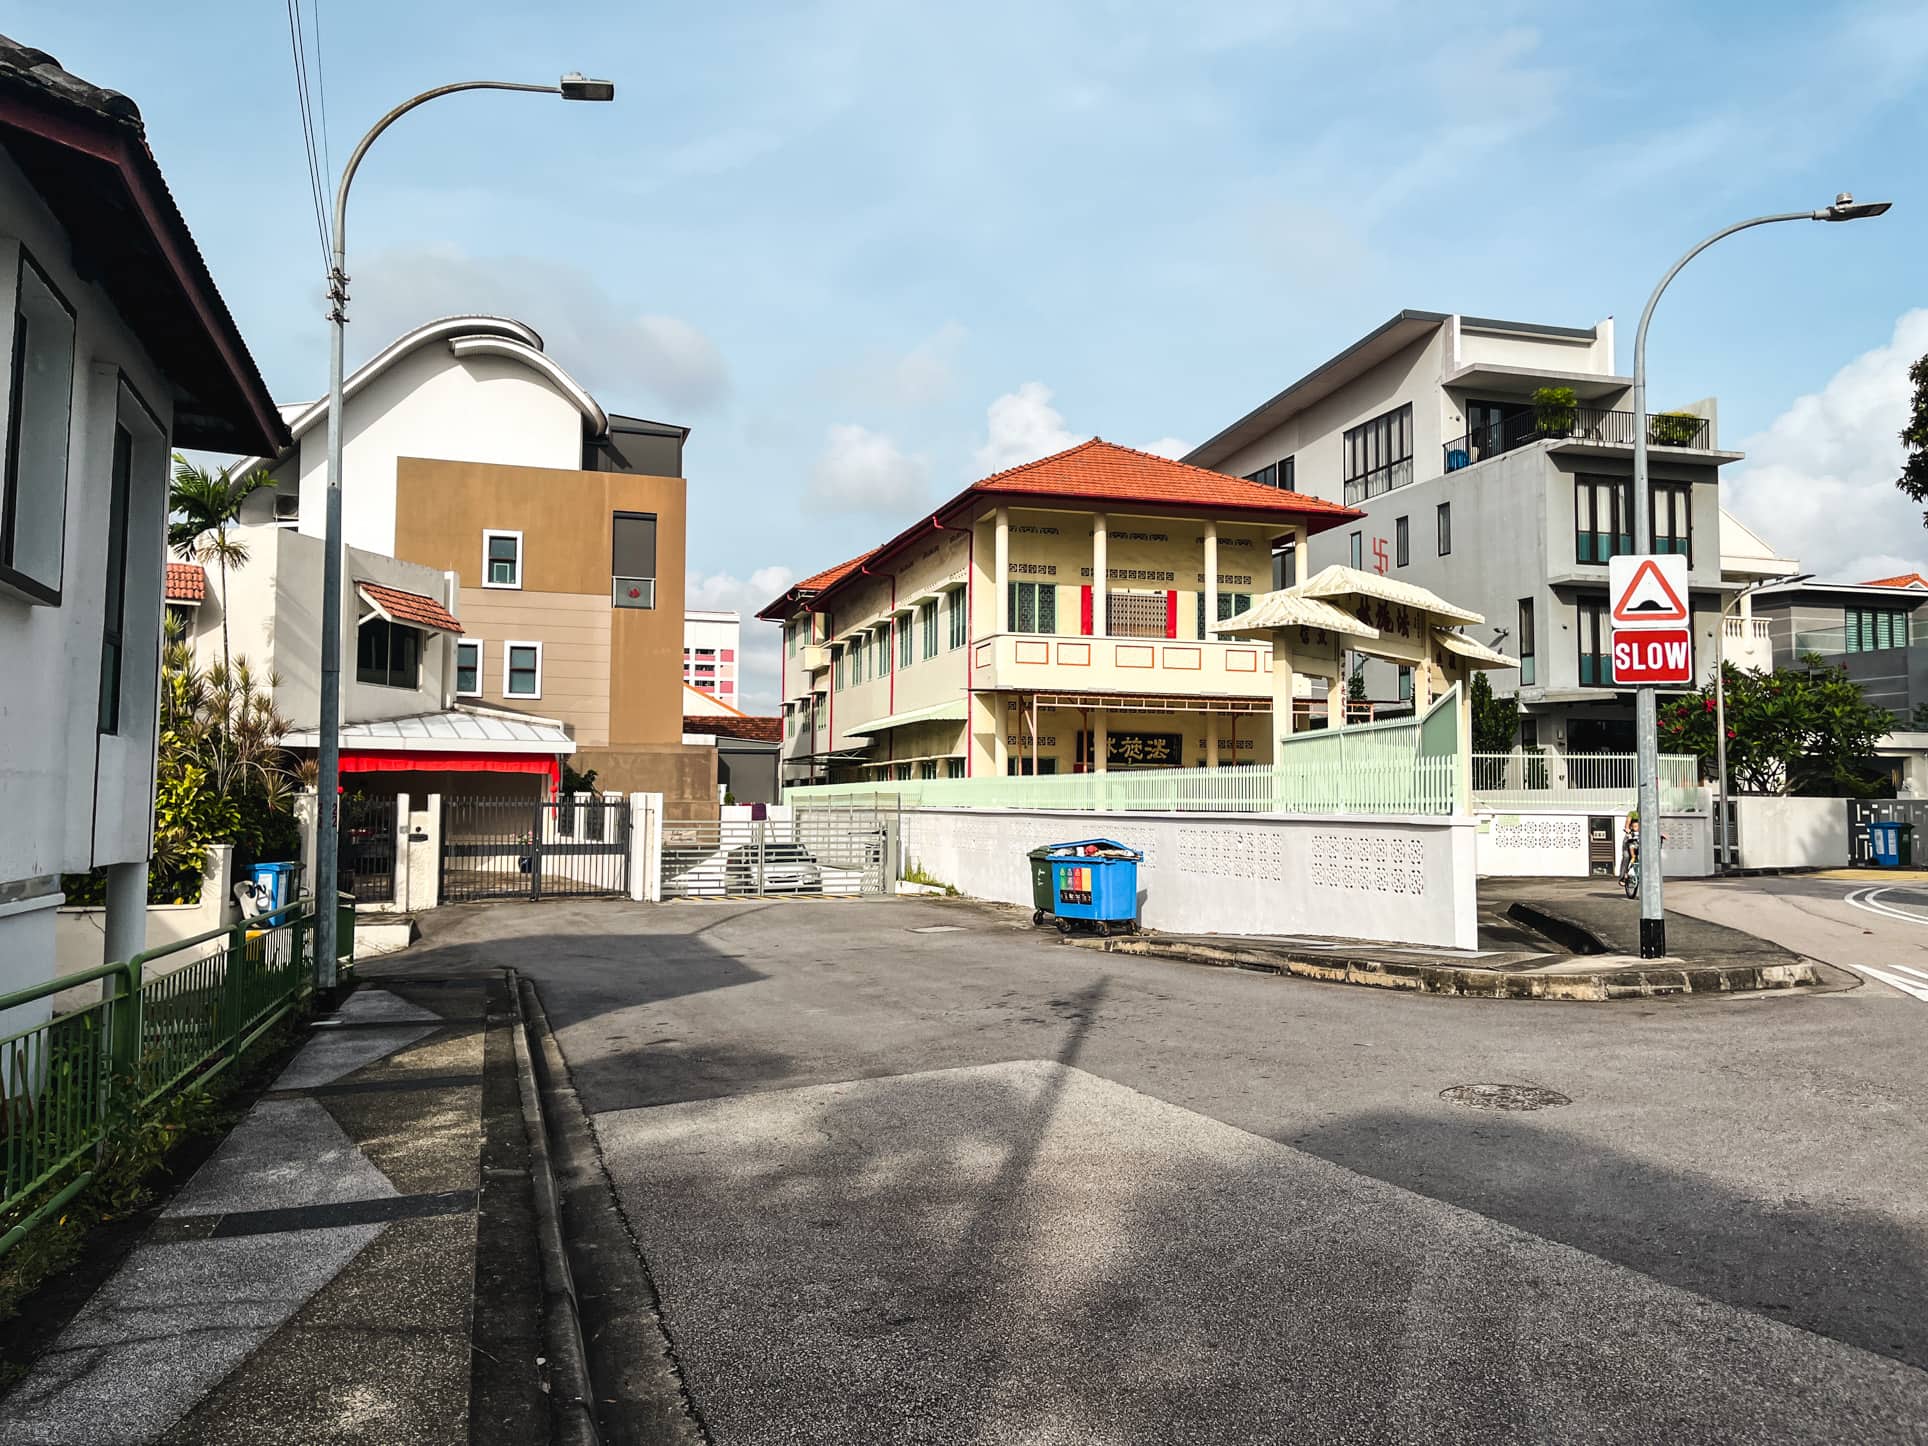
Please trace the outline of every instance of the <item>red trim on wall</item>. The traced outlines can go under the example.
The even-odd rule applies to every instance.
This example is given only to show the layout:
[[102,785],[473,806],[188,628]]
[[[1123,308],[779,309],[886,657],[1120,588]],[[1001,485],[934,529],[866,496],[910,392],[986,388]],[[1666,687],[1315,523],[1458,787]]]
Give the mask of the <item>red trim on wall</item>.
[[973,776],[974,766],[974,701],[971,687],[974,649],[974,559],[975,521],[967,529],[966,617],[966,644],[962,649],[965,674],[966,727],[964,737],[966,756],[966,777]]
[[429,771],[438,772],[531,773],[547,776],[552,790],[560,789],[561,765],[557,755],[475,752],[448,753],[378,750],[358,751],[340,753],[339,768],[340,773]]
[[1177,591],[1166,591],[1166,605],[1165,638],[1170,639],[1177,639],[1177,620],[1178,616],[1177,603]]
[[1080,603],[1082,636],[1093,636],[1094,604],[1093,587],[1089,585],[1081,586],[1081,598]]

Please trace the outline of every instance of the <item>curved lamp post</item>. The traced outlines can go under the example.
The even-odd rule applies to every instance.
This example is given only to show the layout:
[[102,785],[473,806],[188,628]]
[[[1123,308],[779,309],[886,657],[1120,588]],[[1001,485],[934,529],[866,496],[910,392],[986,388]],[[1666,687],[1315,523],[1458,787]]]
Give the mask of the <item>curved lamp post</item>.
[[[1679,259],[1663,277],[1644,307],[1636,335],[1632,392],[1635,424],[1633,480],[1636,554],[1652,552],[1652,518],[1649,492],[1645,362],[1647,333],[1655,308],[1666,288],[1689,261],[1716,242],[1741,230],[1775,222],[1807,220],[1837,222],[1876,217],[1890,209],[1890,202],[1856,203],[1850,193],[1842,192],[1831,206],[1817,210],[1760,216],[1725,227],[1700,242]],[[1652,686],[1636,689],[1636,730],[1638,805],[1643,837],[1652,846],[1643,846],[1639,855],[1640,953],[1643,958],[1659,957],[1666,952],[1661,859],[1657,767],[1656,702]]]
[[389,111],[361,138],[346,163],[335,195],[329,285],[331,339],[320,683],[320,714],[318,731],[315,890],[318,906],[316,929],[316,987],[333,988],[337,975],[337,923],[339,856],[339,752],[342,591],[342,438],[341,423],[348,278],[345,269],[345,212],[351,183],[370,145],[400,116],[434,99],[463,91],[490,90],[541,93],[579,101],[612,101],[614,82],[590,79],[572,71],[553,85],[492,81],[466,81],[429,89]]

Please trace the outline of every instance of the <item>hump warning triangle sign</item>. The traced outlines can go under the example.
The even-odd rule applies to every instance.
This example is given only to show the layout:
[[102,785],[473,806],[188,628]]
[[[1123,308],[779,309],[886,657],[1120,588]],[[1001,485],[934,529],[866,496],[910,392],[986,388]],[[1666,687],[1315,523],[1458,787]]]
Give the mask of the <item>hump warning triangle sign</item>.
[[1676,626],[1689,622],[1687,575],[1687,560],[1677,554],[1623,555],[1610,558],[1611,622],[1617,628]]

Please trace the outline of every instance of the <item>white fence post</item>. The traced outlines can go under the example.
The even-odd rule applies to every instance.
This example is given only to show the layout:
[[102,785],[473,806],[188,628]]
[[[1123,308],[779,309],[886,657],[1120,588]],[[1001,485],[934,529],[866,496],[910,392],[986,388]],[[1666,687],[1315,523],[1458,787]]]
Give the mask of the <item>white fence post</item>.
[[664,794],[639,792],[628,795],[630,823],[628,866],[629,872],[629,897],[639,902],[661,902],[661,859]]

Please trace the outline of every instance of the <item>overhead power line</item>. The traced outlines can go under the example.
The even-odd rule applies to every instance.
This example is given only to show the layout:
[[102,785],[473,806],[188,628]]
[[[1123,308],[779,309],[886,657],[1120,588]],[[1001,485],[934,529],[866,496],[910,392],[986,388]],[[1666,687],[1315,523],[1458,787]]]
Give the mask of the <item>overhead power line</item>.
[[303,33],[298,0],[286,0],[291,49],[311,199],[324,275],[331,265],[321,167],[317,151]]

